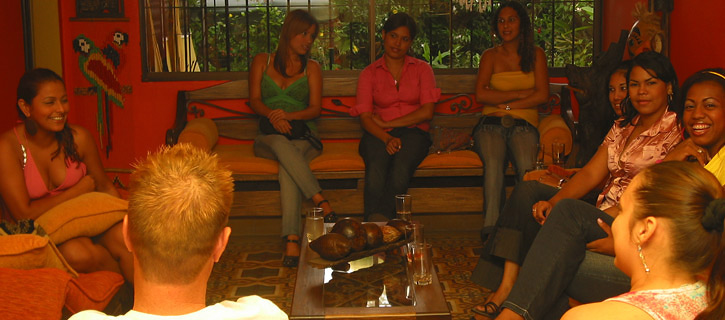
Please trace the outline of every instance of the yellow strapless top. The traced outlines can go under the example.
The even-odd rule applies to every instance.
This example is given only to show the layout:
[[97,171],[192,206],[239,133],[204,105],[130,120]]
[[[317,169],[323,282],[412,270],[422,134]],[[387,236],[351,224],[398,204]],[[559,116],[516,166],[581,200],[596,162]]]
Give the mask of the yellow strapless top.
[[[535,82],[534,72],[524,73],[521,71],[509,71],[492,74],[489,87],[496,90],[505,91],[510,91],[528,89],[534,88]],[[508,111],[500,109],[494,106],[485,105],[483,109],[483,115],[486,115],[494,113],[506,113],[511,115],[516,118],[520,118],[525,120],[534,126],[538,126],[538,112],[536,108],[518,109]]]

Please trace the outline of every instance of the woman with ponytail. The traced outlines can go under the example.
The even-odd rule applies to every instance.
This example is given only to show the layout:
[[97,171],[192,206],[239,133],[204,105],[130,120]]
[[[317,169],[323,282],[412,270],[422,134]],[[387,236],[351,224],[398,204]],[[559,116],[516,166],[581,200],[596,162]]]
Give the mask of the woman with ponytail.
[[[725,217],[725,201],[721,184],[710,172],[698,164],[678,161],[657,164],[644,170],[636,176],[621,198],[620,204],[622,209],[612,225],[615,253],[615,265],[631,278],[631,291],[599,303],[585,305],[572,309],[564,315],[564,319],[692,319],[705,310],[701,319],[722,319],[722,253],[723,221]],[[710,273],[710,294],[708,298],[706,284],[697,279],[712,266],[716,259],[718,264]]]
[[[17,91],[17,110],[20,120],[14,128],[0,135],[0,195],[3,206],[2,220],[12,223],[28,219],[34,220],[61,203],[86,193],[97,191],[119,197],[118,192],[105,174],[96,146],[90,133],[82,127],[69,124],[67,120],[70,109],[63,80],[53,71],[46,69],[34,69],[24,74],[20,80]],[[94,237],[76,237],[57,244],[62,255],[75,270],[83,273],[106,270],[122,273],[127,280],[132,281],[133,269],[132,257],[124,245],[120,221],[105,232]]]

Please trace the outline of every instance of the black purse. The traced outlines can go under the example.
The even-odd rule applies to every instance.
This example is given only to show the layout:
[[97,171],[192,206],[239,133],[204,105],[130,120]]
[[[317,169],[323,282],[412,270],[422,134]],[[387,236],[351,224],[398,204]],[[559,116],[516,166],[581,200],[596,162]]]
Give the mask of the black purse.
[[278,134],[284,136],[290,140],[297,139],[304,140],[308,140],[313,147],[318,150],[322,150],[323,146],[320,140],[315,136],[314,136],[304,120],[293,120],[289,121],[291,129],[289,134],[285,134],[278,132],[270,122],[269,118],[265,117],[261,117],[259,121],[259,127],[261,132],[265,134]]

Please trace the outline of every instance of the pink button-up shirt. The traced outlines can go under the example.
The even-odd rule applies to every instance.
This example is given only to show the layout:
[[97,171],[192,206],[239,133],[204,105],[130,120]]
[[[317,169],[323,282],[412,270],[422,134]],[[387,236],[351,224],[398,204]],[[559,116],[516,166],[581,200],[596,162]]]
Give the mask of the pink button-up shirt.
[[[382,121],[389,121],[410,113],[418,109],[424,104],[437,102],[442,92],[436,86],[435,79],[432,68],[424,61],[406,55],[398,87],[396,88],[394,78],[385,63],[384,58],[380,58],[364,69],[358,79],[356,104],[350,110],[351,116],[358,116],[363,113],[370,112],[381,117]],[[417,127],[425,131],[429,130],[429,122],[425,121],[410,127]]]
[[[619,127],[620,120],[614,124],[605,138],[602,145],[607,147],[608,153],[608,167],[610,175],[606,185],[599,197],[599,209],[604,210],[617,204],[624,191],[635,175],[645,168],[664,158],[668,152],[682,140],[682,132],[675,113],[667,110],[658,121],[639,135],[631,140],[629,144],[625,146],[627,139],[635,128],[632,124],[623,127]],[[632,123],[636,124],[639,120],[639,115],[633,119]]]

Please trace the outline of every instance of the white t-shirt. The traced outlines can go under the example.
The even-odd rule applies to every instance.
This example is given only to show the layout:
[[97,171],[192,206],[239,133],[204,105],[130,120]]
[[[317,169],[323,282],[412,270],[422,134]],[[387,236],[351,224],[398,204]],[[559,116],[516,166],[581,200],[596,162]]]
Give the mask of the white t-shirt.
[[287,320],[288,316],[271,301],[255,295],[239,298],[236,302],[227,300],[189,314],[174,316],[160,316],[139,312],[132,310],[124,315],[118,316],[109,316],[101,312],[94,310],[85,310],[74,315],[68,320],[108,320],[112,319],[127,320],[191,320],[195,319],[204,320],[260,320],[264,319],[281,320]]

